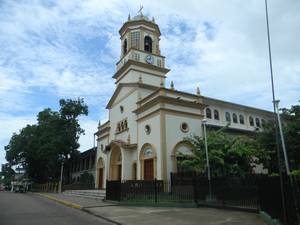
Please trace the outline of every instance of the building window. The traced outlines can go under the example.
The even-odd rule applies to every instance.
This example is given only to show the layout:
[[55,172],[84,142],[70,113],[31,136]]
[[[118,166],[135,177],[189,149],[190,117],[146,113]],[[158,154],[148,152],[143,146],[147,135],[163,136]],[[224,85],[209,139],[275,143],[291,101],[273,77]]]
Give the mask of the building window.
[[189,128],[187,123],[183,122],[180,127],[181,131],[185,133],[188,132]]
[[261,121],[262,123],[263,128],[266,124],[266,122],[263,118]]
[[148,52],[152,53],[152,40],[150,36],[145,36],[144,41],[144,50]]
[[124,107],[122,106],[120,106],[120,112],[123,113],[124,111]]
[[151,158],[153,156],[153,152],[151,148],[146,148],[144,151],[144,158]]
[[206,108],[206,118],[207,118],[211,119],[212,117],[211,109],[210,108]]
[[254,126],[254,120],[252,116],[249,117],[249,122],[250,126]]
[[145,127],[145,131],[148,136],[151,132],[151,128],[150,125],[146,125]]
[[139,49],[140,37],[140,32],[136,31],[134,32],[132,32],[131,35],[131,47],[134,48]]
[[234,112],[233,115],[233,121],[234,123],[238,123],[238,119],[236,114]]
[[256,126],[258,127],[262,127],[261,126],[259,118],[256,118],[255,123],[256,121]]
[[219,120],[219,111],[218,110],[214,110],[214,118],[215,120]]
[[117,123],[117,125],[116,132],[119,133],[124,131],[128,129],[128,125],[127,118]]
[[229,112],[227,112],[226,111],[225,116],[226,121],[230,123],[231,121],[231,116]]
[[243,115],[239,115],[239,118],[240,124],[244,124],[244,116]]
[[123,49],[123,54],[125,55],[127,51],[127,39],[124,40]]

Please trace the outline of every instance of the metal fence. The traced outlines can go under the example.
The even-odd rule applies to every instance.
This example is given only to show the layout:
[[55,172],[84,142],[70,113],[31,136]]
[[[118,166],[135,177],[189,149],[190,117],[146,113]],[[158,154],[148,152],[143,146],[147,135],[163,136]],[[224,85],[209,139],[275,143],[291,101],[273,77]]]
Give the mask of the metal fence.
[[[284,221],[283,208],[281,196],[280,181],[280,177],[265,177],[260,180],[258,185],[259,187],[259,197],[260,209],[266,212],[274,218],[281,219],[279,220]],[[288,177],[283,175],[284,196],[285,202],[284,201],[286,212],[287,224],[292,225],[300,225],[300,177],[292,176]]]
[[31,191],[38,192],[48,192],[57,193],[58,191],[58,183],[56,182],[48,182],[46,183],[40,184],[34,183],[32,186]]
[[182,203],[186,202],[194,202],[194,194],[192,185],[178,186],[172,186],[170,182],[159,180],[153,180],[149,181],[141,180],[124,180],[122,181],[107,181],[106,186],[106,199],[111,200],[127,202],[157,203],[165,203],[178,202]]
[[[164,204],[165,203],[193,203],[197,205],[202,205],[251,211],[257,212],[262,209],[273,217],[282,220],[282,208],[281,201],[279,177],[271,177],[259,175],[250,175],[243,177],[214,177],[211,181],[211,193],[209,190],[209,184],[206,176],[197,176],[193,173],[182,173],[180,174],[171,174],[171,178],[169,181],[157,180],[149,181],[139,180],[107,181],[106,188],[106,199],[124,202]],[[285,206],[288,212],[289,225],[299,225],[300,205],[300,178],[291,176],[284,179],[285,194],[286,202]]]
[[91,190],[95,189],[95,184],[93,183],[88,184],[84,183],[74,183],[72,184],[64,184],[62,188],[63,191],[70,190]]

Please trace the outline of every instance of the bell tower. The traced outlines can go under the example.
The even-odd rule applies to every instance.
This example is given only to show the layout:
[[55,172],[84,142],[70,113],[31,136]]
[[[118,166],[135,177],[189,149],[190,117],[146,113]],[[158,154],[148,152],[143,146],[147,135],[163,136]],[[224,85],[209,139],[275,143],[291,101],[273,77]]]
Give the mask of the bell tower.
[[119,60],[116,65],[116,72],[113,77],[116,81],[116,84],[123,83],[129,83],[142,81],[147,84],[159,87],[166,77],[165,75],[169,72],[169,69],[165,68],[165,57],[161,55],[159,42],[161,33],[159,28],[154,19],[151,20],[140,12],[138,15],[132,18],[128,15],[128,20],[124,23],[119,31],[121,42],[121,55]]

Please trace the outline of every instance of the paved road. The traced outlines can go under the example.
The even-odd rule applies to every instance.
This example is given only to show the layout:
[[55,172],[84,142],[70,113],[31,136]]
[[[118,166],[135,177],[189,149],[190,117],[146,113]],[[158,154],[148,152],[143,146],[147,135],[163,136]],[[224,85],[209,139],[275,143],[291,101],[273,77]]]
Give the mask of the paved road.
[[70,208],[36,195],[28,193],[24,194],[7,192],[0,192],[0,225],[71,225],[107,225],[112,224],[93,216],[79,210],[74,209]]

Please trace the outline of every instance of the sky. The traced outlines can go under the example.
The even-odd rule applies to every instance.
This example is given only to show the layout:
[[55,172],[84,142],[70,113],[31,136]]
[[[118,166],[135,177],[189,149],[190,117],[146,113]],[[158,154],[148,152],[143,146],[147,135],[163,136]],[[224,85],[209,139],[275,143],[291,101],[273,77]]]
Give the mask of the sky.
[[[82,97],[89,108],[89,115],[80,118],[80,123],[86,134],[80,138],[80,152],[93,147],[93,135],[100,119],[103,123],[109,116],[105,107],[115,88],[112,76],[116,69],[115,63],[119,60],[121,48],[118,30],[127,19],[129,14],[134,17],[142,4],[144,14],[150,18],[154,17],[162,33],[160,44],[162,53],[166,58],[166,66],[172,70],[167,75],[167,86],[173,81],[177,90],[195,93],[198,85],[203,95],[236,103],[272,110],[272,103],[266,29],[264,0],[187,0],[183,1],[165,0],[142,0],[138,1],[128,0],[56,0],[0,0],[0,164],[5,162],[4,146],[7,145],[13,132],[17,132],[27,124],[35,124],[37,112],[49,107],[54,110],[59,110],[58,100],[62,98],[73,98]],[[294,104],[299,104],[300,96],[300,13],[300,0],[271,0],[269,4],[269,14],[276,98],[281,100],[280,107],[289,107]]]

